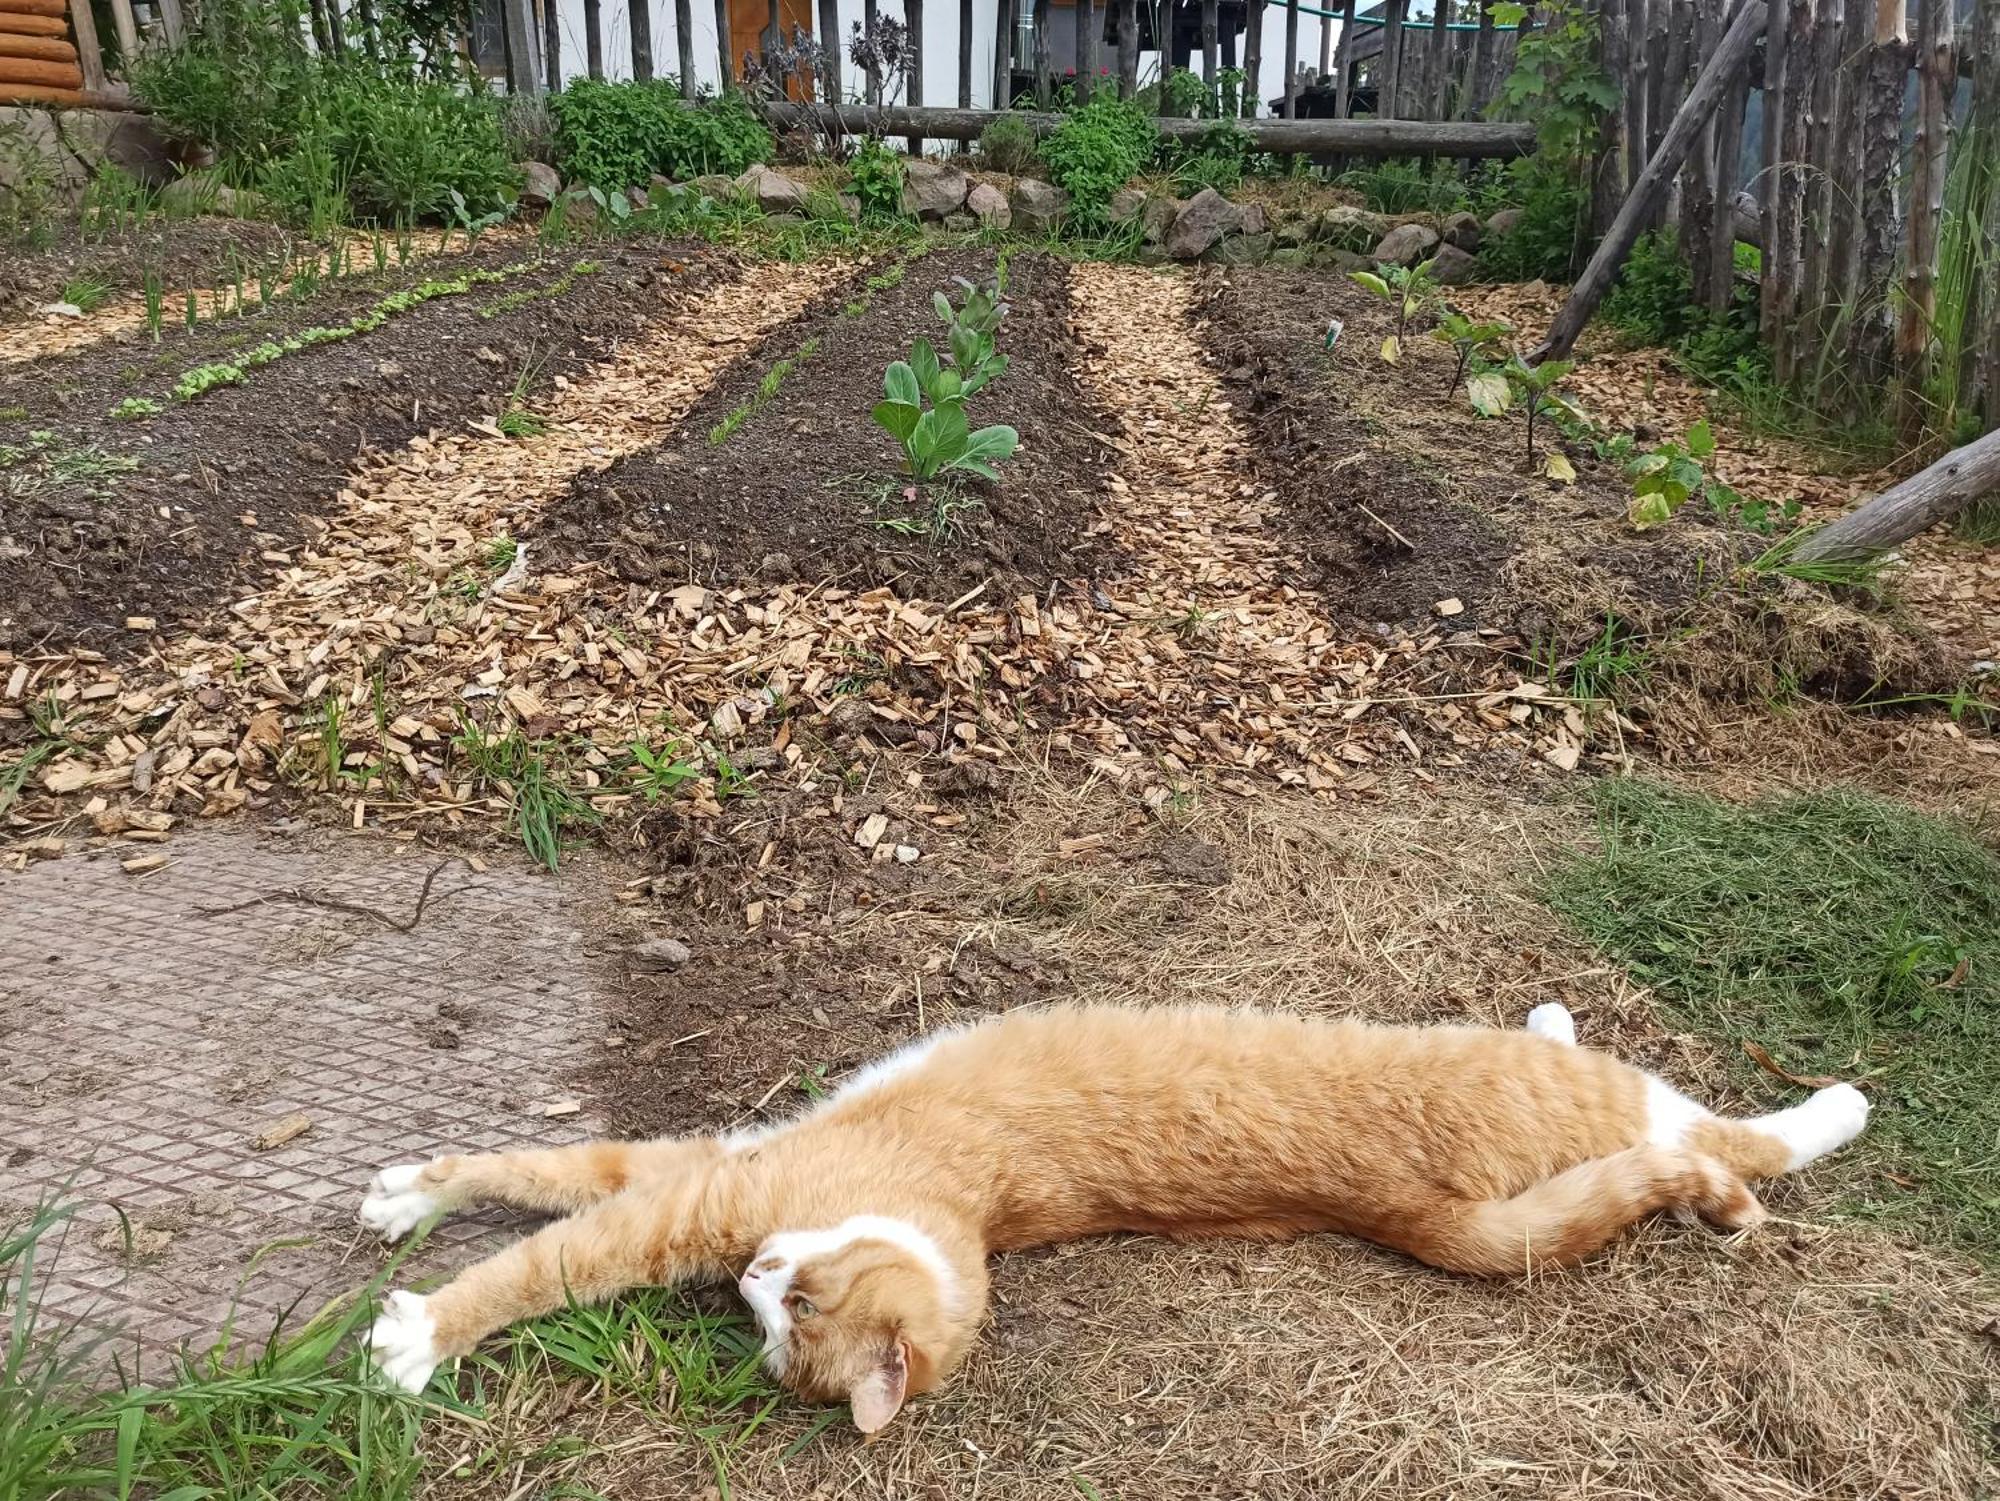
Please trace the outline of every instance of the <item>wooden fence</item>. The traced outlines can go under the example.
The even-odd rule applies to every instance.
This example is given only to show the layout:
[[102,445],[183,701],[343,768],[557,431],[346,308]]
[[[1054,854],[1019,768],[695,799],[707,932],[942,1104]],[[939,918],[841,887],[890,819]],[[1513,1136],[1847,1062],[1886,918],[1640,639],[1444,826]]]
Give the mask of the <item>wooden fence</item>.
[[137,57],[147,47],[179,41],[184,33],[181,0],[151,0],[139,7],[131,0],[108,0],[106,7],[113,29],[109,47],[100,33],[90,0],[0,0],[0,104],[119,107],[129,98],[119,77],[121,61]]
[[[1848,415],[1892,378],[1904,395],[1898,421],[1912,437],[1925,420],[1923,393],[1947,393],[1954,410],[1928,413],[1930,422],[1981,412],[1984,426],[2000,425],[2000,0],[1979,0],[1970,30],[1959,30],[1950,0],[1831,0],[1738,0],[1766,11],[1761,50],[1730,84],[1683,165],[1658,222],[1675,229],[1701,304],[1719,311],[1749,282],[1735,262],[1738,242],[1759,246],[1758,319],[1778,380],[1816,398],[1829,415]],[[1604,70],[1622,84],[1622,106],[1606,120],[1594,198],[1599,229],[1605,226],[1645,166],[1734,13],[1724,0],[1599,0]]]

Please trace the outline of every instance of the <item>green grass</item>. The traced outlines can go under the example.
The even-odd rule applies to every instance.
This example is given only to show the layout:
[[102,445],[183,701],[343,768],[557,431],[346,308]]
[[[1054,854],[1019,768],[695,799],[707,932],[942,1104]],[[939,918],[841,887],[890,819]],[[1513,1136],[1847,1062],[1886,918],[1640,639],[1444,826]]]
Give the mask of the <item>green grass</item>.
[[1775,574],[1831,588],[1852,588],[1875,592],[1889,560],[1887,551],[1864,557],[1803,560],[1795,556],[1797,548],[1814,534],[1815,528],[1800,528],[1790,533],[1746,565],[1752,573]]
[[110,283],[103,278],[93,274],[82,274],[72,278],[63,285],[60,301],[76,307],[84,314],[89,314],[103,305],[110,295]]
[[1539,894],[1593,943],[1659,992],[1675,1020],[1724,1042],[1754,1093],[1792,1097],[1745,1060],[1740,1044],[1755,1041],[1796,1074],[1832,1074],[1867,1085],[1876,1108],[1867,1139],[1832,1170],[1845,1173],[1854,1213],[1924,1230],[1994,1262],[2000,1259],[2000,987],[2000,856],[1972,830],[1860,792],[1818,790],[1741,807],[1636,780],[1599,782],[1591,793],[1603,848],[1571,857],[1546,878]]
[[564,830],[571,825],[598,823],[598,811],[564,781],[560,749],[547,742],[530,740],[518,730],[493,736],[469,721],[452,744],[479,781],[500,787],[511,805],[511,826],[533,859],[551,870],[558,868]]
[[[331,1302],[299,1326],[247,1345],[225,1333],[211,1350],[178,1355],[154,1384],[119,1383],[109,1374],[127,1342],[116,1330],[98,1331],[44,1316],[39,1298],[46,1267],[76,1206],[50,1203],[0,1234],[0,1493],[8,1501],[133,1495],[181,1498],[331,1497],[405,1501],[444,1464],[455,1477],[517,1484],[524,1470],[558,1485],[536,1494],[589,1494],[559,1484],[592,1450],[538,1416],[553,1386],[582,1381],[700,1449],[717,1490],[728,1495],[730,1460],[786,1400],[759,1369],[759,1338],[745,1318],[704,1311],[683,1295],[651,1289],[604,1308],[573,1308],[520,1326],[462,1365],[455,1393],[435,1384],[423,1400],[386,1390],[370,1378],[356,1344],[402,1256],[357,1292]],[[816,1414],[792,1449],[797,1452],[840,1416],[831,1408]]]
[[816,336],[807,340],[793,355],[775,362],[760,380],[757,391],[731,411],[709,431],[708,440],[712,446],[720,446],[726,443],[749,418],[775,398],[783,383],[795,370],[818,353],[819,341]]

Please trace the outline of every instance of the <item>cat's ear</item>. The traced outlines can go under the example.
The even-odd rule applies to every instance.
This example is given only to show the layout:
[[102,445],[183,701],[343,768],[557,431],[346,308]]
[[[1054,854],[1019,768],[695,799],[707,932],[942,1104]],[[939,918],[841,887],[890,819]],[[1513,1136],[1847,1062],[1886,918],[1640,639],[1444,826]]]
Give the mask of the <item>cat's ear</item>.
[[896,1337],[891,1340],[871,1369],[852,1386],[849,1397],[854,1423],[863,1434],[873,1435],[887,1425],[898,1413],[906,1396],[909,1366],[909,1346],[906,1340]]

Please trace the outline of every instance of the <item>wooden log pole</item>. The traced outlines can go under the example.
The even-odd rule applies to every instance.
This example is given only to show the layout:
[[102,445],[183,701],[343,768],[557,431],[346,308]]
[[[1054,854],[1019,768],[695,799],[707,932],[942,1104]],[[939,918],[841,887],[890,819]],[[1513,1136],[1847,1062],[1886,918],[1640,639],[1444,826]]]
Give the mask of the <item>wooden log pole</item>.
[[1433,0],[1433,11],[1428,84],[1424,118],[1438,121],[1447,118],[1448,94],[1451,76],[1450,47],[1451,34],[1447,28],[1450,16],[1450,0]]
[[1337,118],[1346,119],[1351,115],[1350,77],[1352,69],[1351,61],[1354,38],[1357,0],[1344,0],[1341,31],[1336,51],[1335,113]]
[[[156,0],[166,44],[171,47],[180,45],[187,35],[184,15],[180,0]],[[364,36],[372,56],[375,46],[375,29],[373,12],[367,0],[363,0],[360,10]]]
[[1013,50],[1018,0],[1000,0],[997,9],[993,61],[993,108],[1004,111],[1012,105],[1012,88]]
[[[1486,77],[1492,61],[1495,37],[1495,25],[1488,2],[1474,0],[1477,15],[1477,30],[1473,39],[1465,86],[1458,113],[1460,118],[1477,118],[1487,106]],[[1606,0],[1601,9],[1601,23],[1604,29],[1604,46],[1609,47],[1609,30],[1615,17],[1621,33],[1619,70],[1623,68],[1622,51],[1623,10],[1619,0]],[[1605,72],[1616,82],[1621,74],[1607,63]],[[1617,111],[1607,111],[1607,126]]]
[[1777,246],[1778,182],[1782,160],[1780,145],[1782,104],[1786,64],[1784,49],[1786,0],[1768,0],[1761,106],[1761,168],[1755,181],[1760,233],[1757,242],[1763,251],[1763,271],[1759,279],[1759,328],[1767,342],[1773,338],[1776,317],[1773,280],[1769,273],[1773,250]]
[[1661,143],[1554,320],[1547,338],[1533,354],[1534,361],[1566,357],[1597,307],[1695,141],[1739,72],[1746,66],[1767,16],[1759,0],[1741,0],[1731,25],[1673,119]]
[[[1279,154],[1347,153],[1360,156],[1464,156],[1485,159],[1509,159],[1529,154],[1536,145],[1536,127],[1530,122],[1442,122],[1261,118],[1239,124],[1253,149]],[[974,140],[1000,113],[992,110],[856,106],[837,111],[825,105],[775,102],[758,105],[760,115],[779,131],[803,128],[825,133],[840,129],[887,134],[919,133],[933,139]],[[1196,139],[1213,126],[1208,120],[1167,117],[1155,122],[1161,135],[1175,139]],[[1055,112],[1016,111],[1011,113],[1041,136],[1052,132],[1067,117]]]
[[552,92],[560,92],[562,85],[559,0],[541,0],[543,78],[545,87]]
[[[1220,40],[1218,0],[1202,0],[1200,19],[1200,35],[1203,63],[1203,82],[1209,93],[1219,99]],[[1167,24],[1166,18],[1172,8],[1163,5],[1163,25]]]
[[1648,122],[1648,108],[1651,75],[1656,65],[1652,52],[1651,13],[1654,4],[1664,4],[1667,0],[1628,0],[1627,75],[1623,83],[1628,157],[1625,176],[1628,183],[1636,185],[1651,155]]
[[1738,195],[1748,99],[1752,84],[1751,69],[1745,69],[1731,84],[1714,127],[1714,210],[1711,240],[1709,246],[1709,309],[1719,315],[1728,309],[1735,290],[1735,245],[1741,239],[1739,213],[1754,233],[1757,221],[1753,202],[1745,212],[1739,205]]
[[532,95],[539,91],[542,76],[538,30],[534,23],[531,0],[503,0],[502,12],[509,52],[509,91],[519,95]]
[[[121,67],[128,70],[140,55],[139,36],[131,0],[111,0],[110,9],[119,49]],[[336,53],[339,49],[330,19],[327,23],[328,36],[327,51]]]
[[[1987,172],[1984,235],[1989,254],[2000,246],[2000,162],[1994,159],[2000,151],[2000,0],[1980,0],[1975,19],[1973,50],[1975,69],[1970,115],[1977,142],[1986,154]],[[1989,275],[1981,289],[1974,380],[1980,394],[1982,419],[1989,428],[2000,429],[2000,277]]]
[[[914,107],[921,107],[924,95],[923,67],[923,0],[905,0],[904,11],[908,40],[908,52],[903,83],[905,104]],[[921,134],[913,133],[906,137],[906,148],[912,156],[921,155],[924,142]]]
[[1779,239],[1766,246],[1765,276],[1774,300],[1775,318],[1766,336],[1771,345],[1774,375],[1779,385],[1789,385],[1794,378],[1800,344],[1798,324],[1803,274],[1803,215],[1805,162],[1808,151],[1808,100],[1810,94],[1814,28],[1813,0],[1787,0],[1784,89],[1775,127],[1779,134],[1779,170],[1773,187],[1778,195],[1777,228]]
[[1836,87],[1834,128],[1828,154],[1830,178],[1834,186],[1827,254],[1826,297],[1834,313],[1828,332],[1839,337],[1843,349],[1852,347],[1854,323],[1864,316],[1858,273],[1859,248],[1863,230],[1859,220],[1864,191],[1862,175],[1867,97],[1867,77],[1874,19],[1874,0],[1844,0],[1842,35],[1838,46],[1839,74]]
[[1287,0],[1286,15],[1284,63],[1285,77],[1283,112],[1284,118],[1293,119],[1297,118],[1299,14],[1298,0]]
[[1840,59],[1847,0],[1815,0],[1815,27],[1811,57],[1812,78],[1807,98],[1807,144],[1810,152],[1805,180],[1802,279],[1799,323],[1810,348],[1802,352],[1814,361],[1827,340],[1835,313],[1829,280],[1829,246],[1841,196],[1849,185],[1834,181]]
[[[1714,119],[1705,122],[1692,144],[1682,174],[1682,211],[1680,221],[1680,250],[1689,266],[1695,302],[1707,306],[1711,299],[1711,246],[1717,220],[1714,180]],[[1712,53],[1720,32],[1720,0],[1698,0],[1695,9],[1696,36],[1691,51],[1702,62]]]
[[[717,52],[719,65],[718,86],[720,91],[726,92],[732,88],[737,78],[738,60],[732,56],[731,21],[731,0],[714,0],[715,23],[717,30]],[[644,0],[632,0],[635,5]]]
[[1868,62],[1867,97],[1864,107],[1859,219],[1861,228],[1857,277],[1864,316],[1855,323],[1853,349],[1858,385],[1865,388],[1879,387],[1890,375],[1893,336],[1892,297],[1897,249],[1901,238],[1897,183],[1901,152],[1901,129],[1910,59],[1904,0],[1874,0],[1872,48]]
[[[1597,160],[1593,168],[1592,230],[1600,236],[1608,229],[1629,192],[1632,180],[1626,134],[1628,118],[1621,96],[1620,107],[1606,109],[1600,123]],[[1629,68],[1626,0],[1605,0],[1600,17],[1601,56],[1605,75],[1615,82],[1626,78]],[[1487,25],[1489,18],[1483,16],[1479,42],[1491,37]]]
[[[650,7],[650,0],[629,0],[628,17],[631,61],[634,79],[648,82],[654,75],[654,62]],[[509,5],[514,0],[504,0]]]
[[[876,38],[879,16],[878,0],[866,0],[863,18],[863,37],[872,48]],[[886,80],[882,76],[879,68],[870,68],[866,84],[866,99],[869,104],[879,106],[884,103],[883,86]]]
[[[675,18],[677,69],[680,95],[686,101],[697,97],[698,78],[696,73],[692,0],[675,0]],[[558,6],[558,0],[547,0],[553,10]]]
[[586,50],[586,66],[589,77],[596,80],[602,80],[604,76],[603,36],[601,6],[601,0],[582,0]]
[[1952,517],[1972,502],[2000,493],[2000,429],[1951,452],[1926,469],[1868,501],[1850,513],[1807,537],[1790,554],[1797,561],[1848,561],[1869,559]]
[[1077,32],[1075,52],[1076,83],[1076,99],[1079,104],[1089,102],[1096,80],[1097,64],[1097,12],[1094,0],[1076,0],[1075,13]]

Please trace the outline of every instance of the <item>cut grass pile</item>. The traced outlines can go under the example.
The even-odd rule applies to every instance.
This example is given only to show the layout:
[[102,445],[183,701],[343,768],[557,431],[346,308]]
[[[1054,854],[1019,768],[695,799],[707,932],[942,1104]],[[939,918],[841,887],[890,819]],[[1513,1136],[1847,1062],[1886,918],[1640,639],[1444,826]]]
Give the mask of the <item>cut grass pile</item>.
[[1922,1227],[1991,1261],[2000,1260],[2000,941],[2000,858],[1972,829],[1851,791],[1818,791],[1738,806],[1640,781],[1606,781],[1593,788],[1602,849],[1578,855],[1549,876],[1541,895],[1591,941],[1653,987],[1687,1025],[1730,1043],[1748,1078],[1759,1078],[1742,1048],[1754,1042],[1797,1075],[1831,1074],[1864,1084],[1876,1106],[1854,1188],[1864,1214]]
[[[576,1308],[524,1325],[462,1365],[457,1395],[402,1396],[371,1381],[356,1345],[401,1254],[360,1292],[331,1303],[298,1328],[246,1349],[225,1337],[208,1352],[178,1354],[163,1381],[119,1383],[126,1343],[115,1334],[42,1317],[38,1287],[76,1206],[48,1205],[15,1228],[0,1227],[0,1495],[5,1501],[143,1495],[181,1498],[315,1496],[406,1501],[426,1478],[510,1487],[526,1469],[562,1495],[566,1473],[599,1450],[566,1421],[562,1437],[520,1437],[530,1410],[548,1405],[552,1389],[587,1390],[642,1407],[659,1425],[652,1443],[683,1447],[725,1496],[733,1455],[784,1400],[759,1365],[760,1340],[744,1318],[702,1311],[684,1296],[652,1289],[607,1308]],[[841,1414],[828,1408],[793,1446],[794,1454]],[[418,1444],[426,1426],[435,1440],[427,1454]]]

